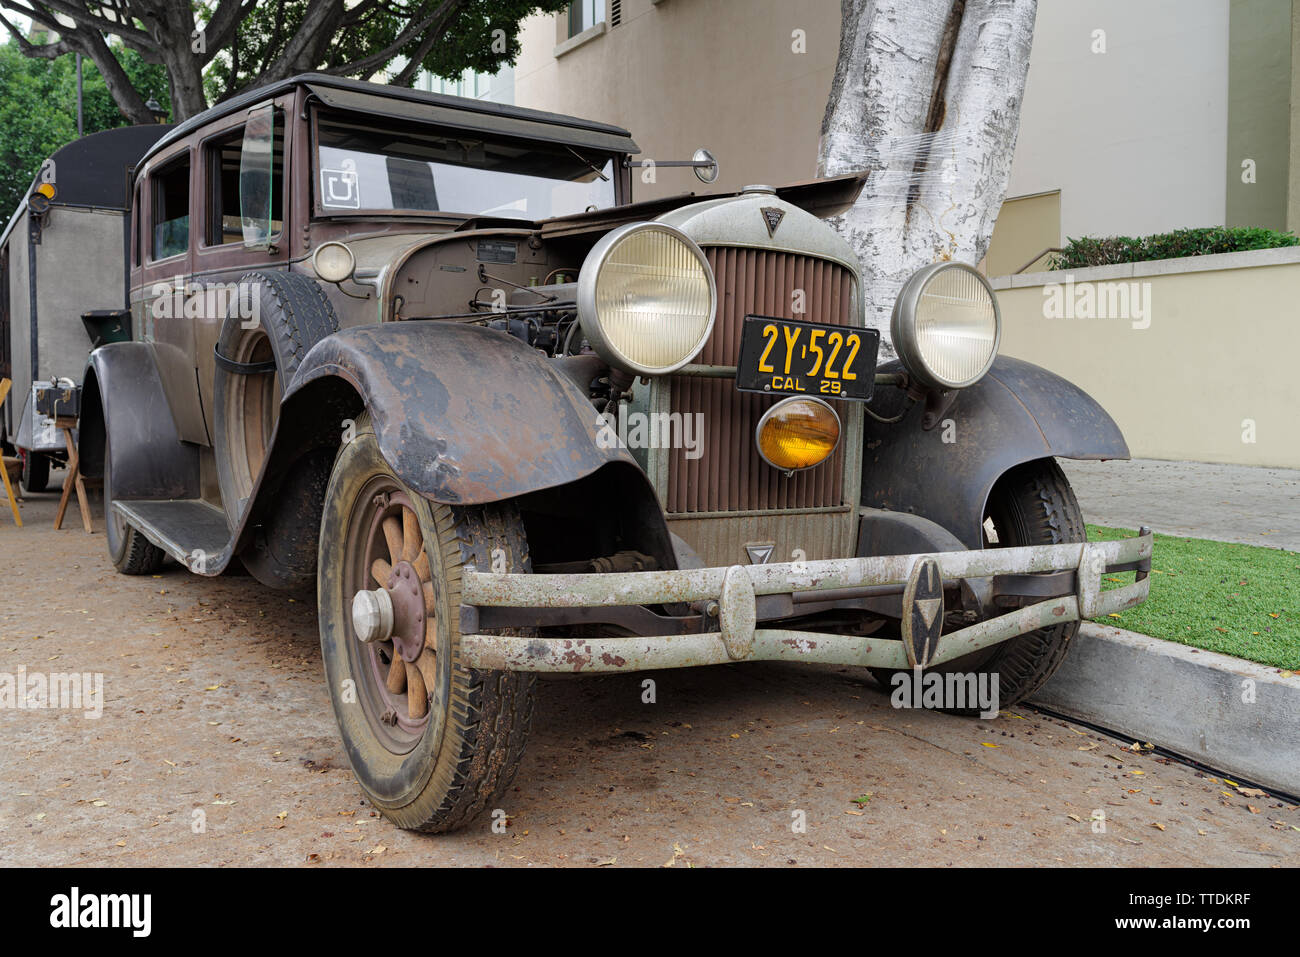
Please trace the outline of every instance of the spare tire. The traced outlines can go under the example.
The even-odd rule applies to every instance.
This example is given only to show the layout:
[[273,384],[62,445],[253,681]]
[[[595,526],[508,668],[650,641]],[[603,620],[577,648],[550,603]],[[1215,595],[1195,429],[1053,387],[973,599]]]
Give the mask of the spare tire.
[[239,282],[240,295],[224,319],[217,344],[214,390],[214,449],[218,482],[229,527],[236,528],[269,451],[283,390],[312,346],[338,330],[337,316],[317,281],[295,273],[258,271],[243,275]]

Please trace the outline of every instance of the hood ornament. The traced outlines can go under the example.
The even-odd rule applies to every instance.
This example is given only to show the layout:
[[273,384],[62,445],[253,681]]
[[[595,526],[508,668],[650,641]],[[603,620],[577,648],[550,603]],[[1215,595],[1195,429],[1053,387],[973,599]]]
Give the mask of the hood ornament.
[[782,221],[786,212],[780,208],[770,207],[762,207],[761,212],[770,237],[774,237],[775,232]]

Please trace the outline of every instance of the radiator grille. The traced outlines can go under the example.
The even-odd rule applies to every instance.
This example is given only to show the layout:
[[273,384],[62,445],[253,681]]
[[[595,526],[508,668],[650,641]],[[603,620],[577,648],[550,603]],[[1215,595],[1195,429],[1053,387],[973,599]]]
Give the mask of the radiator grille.
[[[829,507],[840,505],[843,495],[843,442],[827,463],[788,478],[759,458],[753,435],[760,416],[778,399],[758,394],[737,392],[731,380],[676,377],[671,383],[670,411],[704,415],[703,455],[689,460],[684,449],[673,449],[669,457],[667,512],[676,513]],[[735,366],[738,359],[741,330],[746,314],[850,325],[853,273],[837,263],[802,255],[744,248],[713,246],[704,249],[715,275],[718,294],[718,312],[715,328],[697,363]],[[796,290],[803,290],[805,312],[795,315],[793,297]]]

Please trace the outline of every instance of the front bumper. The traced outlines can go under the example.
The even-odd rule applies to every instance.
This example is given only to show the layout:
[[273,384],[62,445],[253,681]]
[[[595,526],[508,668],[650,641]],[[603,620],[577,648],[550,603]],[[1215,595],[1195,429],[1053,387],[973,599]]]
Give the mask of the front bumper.
[[[1038,628],[1111,613],[1140,604],[1148,596],[1153,534],[1144,527],[1136,537],[1115,541],[648,572],[533,575],[465,572],[462,584],[460,663],[473,668],[531,672],[618,672],[708,665],[747,660],[776,660],[900,669],[938,665]],[[760,627],[761,611],[821,598],[823,603],[902,592],[902,640]],[[924,579],[937,568],[946,590],[996,591],[996,582],[1014,582],[1020,607],[940,635],[943,615],[928,637],[913,633],[918,595],[925,594]],[[702,609],[699,629],[670,634],[558,637],[481,633],[488,621],[495,630],[556,621],[553,609],[585,610],[582,618],[569,613],[568,621],[611,622],[656,619],[644,607],[689,602]],[[1120,571],[1136,571],[1135,582],[1102,591],[1102,576]],[[643,614],[639,620],[625,616],[632,610]],[[932,603],[926,618],[935,619]]]

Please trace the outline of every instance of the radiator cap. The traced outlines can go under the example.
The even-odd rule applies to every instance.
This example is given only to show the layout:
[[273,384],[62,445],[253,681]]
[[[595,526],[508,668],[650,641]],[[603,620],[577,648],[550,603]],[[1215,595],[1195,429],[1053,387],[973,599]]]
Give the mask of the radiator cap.
[[776,195],[776,189],[772,186],[760,184],[753,184],[744,186],[741,192],[744,194],[765,194]]

